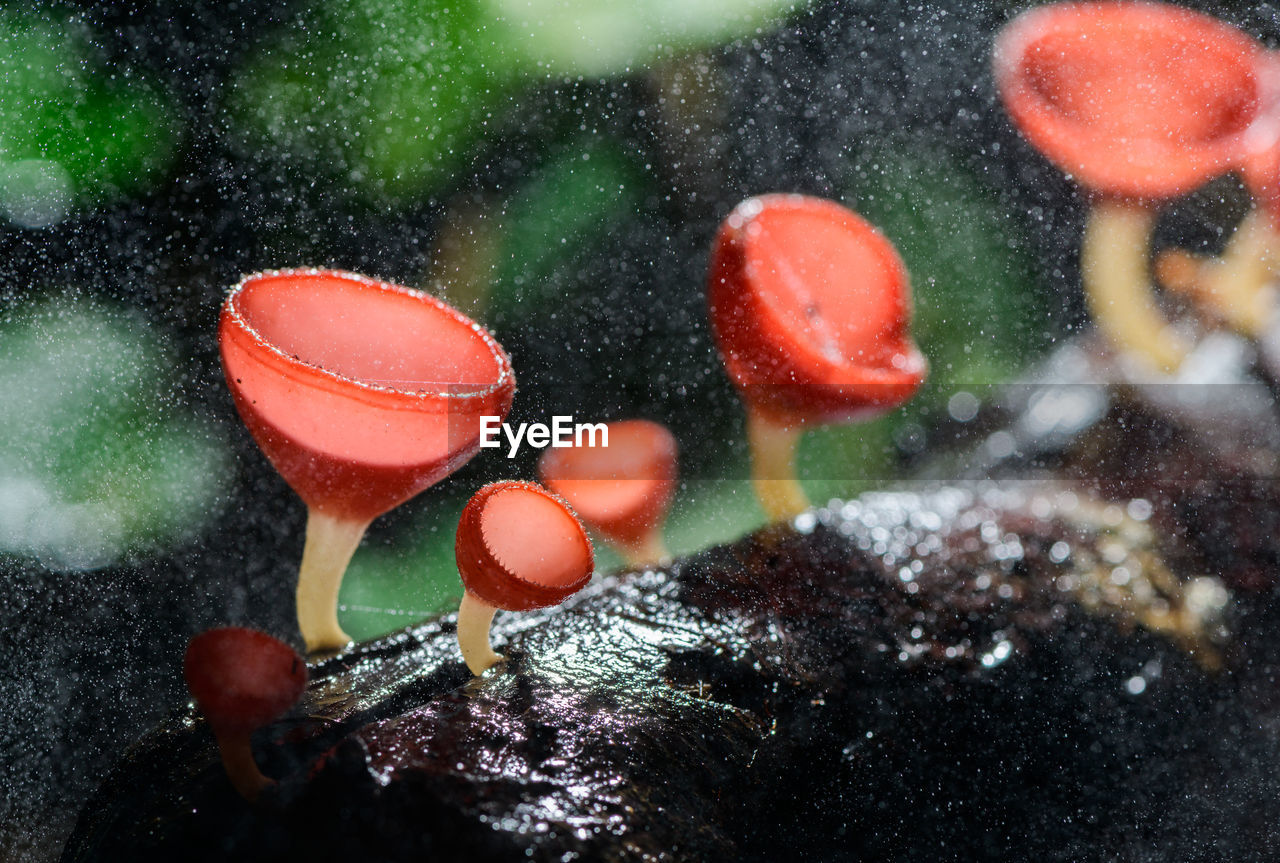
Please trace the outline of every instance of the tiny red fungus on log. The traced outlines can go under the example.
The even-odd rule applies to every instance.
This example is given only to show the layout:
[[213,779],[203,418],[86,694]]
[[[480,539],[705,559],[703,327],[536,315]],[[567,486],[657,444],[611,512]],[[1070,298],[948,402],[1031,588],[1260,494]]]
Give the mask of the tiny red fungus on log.
[[712,248],[708,287],[710,322],[724,365],[746,403],[754,488],[770,519],[790,518],[809,505],[795,475],[795,458],[799,437],[805,426],[862,419],[893,408],[911,397],[925,378],[926,362],[909,335],[910,291],[907,271],[892,244],[866,220],[835,202],[799,195],[773,194],[743,201],[723,222]]
[[664,425],[647,420],[626,420],[606,424],[608,446],[597,444],[547,449],[539,461],[539,473],[547,487],[568,501],[584,522],[619,549],[629,564],[636,566],[657,562],[669,556],[662,539],[662,526],[675,491],[678,476],[676,439]]
[[[996,81],[1008,111],[1019,131],[1041,152],[1093,193],[1081,254],[1085,291],[1095,323],[1115,343],[1165,373],[1176,370],[1191,346],[1169,323],[1154,301],[1147,255],[1158,204],[1236,168],[1258,178],[1254,186],[1264,207],[1271,205],[1260,188],[1269,183],[1268,153],[1274,153],[1280,133],[1274,106],[1277,77],[1263,47],[1244,33],[1210,16],[1160,3],[1094,2],[1057,4],[1029,10],[1010,22],[997,37],[994,62]],[[1277,248],[1269,217],[1255,209],[1237,229],[1223,257],[1202,268],[1185,258],[1159,268],[1178,287],[1195,287],[1198,297],[1231,327],[1254,337],[1271,316],[1266,286]]]
[[235,789],[247,800],[254,801],[275,781],[264,776],[258,768],[251,749],[251,733],[276,720],[296,702],[307,682],[309,672],[303,659],[287,644],[256,630],[238,627],[223,627],[202,632],[190,640],[184,659],[184,676],[189,690],[215,734],[226,772]]
[[479,451],[481,415],[506,417],[516,385],[508,355],[486,331],[450,306],[419,291],[345,272],[301,268],[248,276],[232,289],[222,308],[218,334],[225,374],[239,412],[259,446],[308,507],[307,533],[297,588],[298,622],[308,651],[339,649],[351,640],[337,623],[337,603],[342,576],[370,521],[446,477]]
[[471,672],[478,676],[503,658],[490,645],[489,629],[496,610],[521,611],[557,605],[587,585],[594,570],[593,547],[570,505],[534,482],[504,481],[483,486],[468,502],[459,521],[455,546],[456,560],[465,590],[457,619],[457,637],[463,658]]

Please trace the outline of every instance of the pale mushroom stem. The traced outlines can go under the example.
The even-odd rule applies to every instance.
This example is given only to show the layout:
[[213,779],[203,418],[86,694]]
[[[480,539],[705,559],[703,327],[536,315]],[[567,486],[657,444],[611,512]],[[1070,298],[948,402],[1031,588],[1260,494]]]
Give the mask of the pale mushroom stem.
[[472,674],[478,677],[491,667],[501,661],[503,657],[492,649],[490,638],[490,628],[497,608],[486,603],[469,592],[465,592],[460,605],[457,620],[457,639],[465,663]]
[[1155,213],[1143,204],[1105,198],[1091,207],[1082,243],[1081,258],[1084,289],[1093,320],[1101,332],[1123,351],[1141,358],[1165,373],[1176,371],[1189,350],[1186,340],[1173,329],[1155,302],[1149,263],[1149,245],[1155,222]]
[[337,611],[340,586],[347,567],[370,522],[345,520],[309,507],[305,542],[296,594],[298,623],[308,652],[335,650],[346,646],[352,640],[338,624]]
[[1198,302],[1205,304],[1213,314],[1231,329],[1253,339],[1260,339],[1271,325],[1276,303],[1275,291],[1270,283],[1280,264],[1280,241],[1270,223],[1270,215],[1255,209],[1241,221],[1220,258],[1203,258],[1176,250],[1163,253],[1158,263],[1161,281],[1168,288],[1188,293]]
[[788,520],[809,508],[810,503],[797,478],[796,471],[796,458],[801,429],[795,426],[783,425],[763,416],[753,408],[748,408],[746,428],[751,457],[753,487],[762,508],[770,522]]
[[633,545],[621,545],[617,546],[628,566],[636,569],[670,560],[670,554],[663,540],[660,529],[654,529],[638,543]]
[[263,791],[276,783],[261,772],[252,753],[250,732],[241,730],[230,731],[214,729],[225,771],[234,788],[245,800],[255,803]]

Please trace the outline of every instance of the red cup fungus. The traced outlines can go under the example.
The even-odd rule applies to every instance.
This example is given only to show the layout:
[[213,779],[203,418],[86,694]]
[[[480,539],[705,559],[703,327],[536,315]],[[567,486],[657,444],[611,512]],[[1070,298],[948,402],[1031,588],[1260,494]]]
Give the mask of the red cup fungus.
[[557,605],[587,585],[594,570],[593,547],[570,505],[534,482],[504,481],[485,485],[470,498],[460,518],[455,543],[456,560],[465,590],[457,619],[457,636],[462,656],[471,672],[478,676],[502,659],[490,645],[489,630],[496,610],[521,611]]
[[308,506],[307,534],[297,589],[298,622],[308,651],[338,649],[350,640],[337,621],[338,592],[347,564],[371,520],[441,480],[470,459],[479,449],[481,415],[506,417],[516,384],[508,356],[485,330],[443,302],[409,288],[334,270],[296,269],[249,275],[231,290],[222,308],[219,336],[224,371],[238,411],[266,456]]
[[[1147,255],[1158,204],[1231,170],[1244,170],[1264,207],[1271,207],[1266,194],[1280,135],[1275,62],[1251,37],[1210,16],[1164,4],[1137,2],[1059,3],[1029,10],[1008,23],[996,40],[994,62],[996,82],[1008,112],[1021,133],[1037,149],[1094,194],[1081,251],[1086,296],[1097,327],[1117,345],[1163,372],[1175,371],[1190,347],[1155,302]],[[1274,264],[1276,240],[1269,220],[1254,213],[1240,225],[1222,259],[1193,271],[1187,258],[1161,268],[1175,287],[1186,290],[1195,282],[1197,298],[1218,318],[1246,334],[1255,335],[1264,285]]]
[[1262,96],[1257,118],[1251,126],[1246,157],[1242,170],[1245,181],[1257,204],[1268,216],[1269,227],[1274,231],[1280,230],[1280,51],[1262,51],[1256,56],[1255,71]]
[[663,560],[669,556],[662,539],[662,525],[674,494],[678,477],[676,439],[664,425],[647,420],[626,420],[606,424],[608,444],[546,449],[539,462],[540,477],[549,489],[569,502],[583,522],[618,548],[630,565],[639,566]]
[[723,222],[712,247],[708,281],[709,311],[713,334],[728,372],[745,401],[754,485],[765,512],[772,519],[789,518],[809,506],[795,475],[795,456],[800,432],[808,425],[853,421],[885,412],[910,398],[925,378],[926,362],[909,335],[910,289],[907,271],[892,244],[865,219],[835,202],[800,195],[775,194],[744,200]]
[[295,704],[306,685],[308,677],[306,664],[298,654],[285,643],[256,630],[238,627],[225,627],[204,631],[190,640],[184,659],[184,675],[188,688],[215,735],[226,772],[235,789],[247,800],[254,801],[275,781],[264,776],[258,768],[251,749],[251,736],[254,731],[273,722]]

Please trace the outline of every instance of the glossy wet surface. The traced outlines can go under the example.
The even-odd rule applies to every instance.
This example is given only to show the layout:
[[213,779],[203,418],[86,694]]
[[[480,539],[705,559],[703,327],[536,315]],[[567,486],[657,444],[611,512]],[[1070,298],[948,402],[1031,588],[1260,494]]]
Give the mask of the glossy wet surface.
[[65,860],[234,858],[539,860],[882,859],[890,855],[1078,859],[1260,859],[1280,853],[1272,812],[1280,811],[1279,700],[1270,693],[1272,615],[1267,599],[1231,595],[1218,579],[1183,564],[1198,557],[1179,540],[1151,530],[1168,503],[1099,504],[1060,484],[1001,490],[989,483],[919,492],[885,493],[807,513],[793,527],[773,528],[659,571],[602,578],[561,609],[498,617],[494,641],[510,660],[481,680],[470,680],[457,657],[450,618],[425,624],[322,663],[292,717],[258,738],[264,771],[284,779],[278,799],[256,813],[232,795],[203,722],[184,714],[139,744],[89,807]]

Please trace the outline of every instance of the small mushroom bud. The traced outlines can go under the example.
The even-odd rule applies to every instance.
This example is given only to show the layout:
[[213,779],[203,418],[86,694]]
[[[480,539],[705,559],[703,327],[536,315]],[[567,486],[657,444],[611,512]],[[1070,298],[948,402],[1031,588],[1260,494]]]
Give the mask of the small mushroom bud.
[[666,426],[647,420],[627,420],[606,424],[607,443],[547,449],[539,462],[539,475],[549,488],[569,502],[584,522],[616,547],[631,566],[640,566],[665,559],[669,556],[662,539],[662,527],[675,490],[678,474],[676,440]]
[[457,636],[463,658],[471,672],[478,676],[503,658],[490,647],[489,630],[496,610],[521,611],[559,604],[588,584],[594,569],[593,547],[575,513],[564,501],[535,483],[522,481],[502,481],[482,487],[466,504],[458,525],[455,548],[457,564],[465,590],[458,615]]
[[215,734],[227,775],[236,790],[249,802],[256,801],[264,789],[276,783],[261,773],[254,759],[250,740],[252,733],[276,720],[297,701],[308,680],[307,667],[297,652],[283,642],[256,630],[238,627],[209,629],[191,639],[184,658],[184,674],[188,688]]

